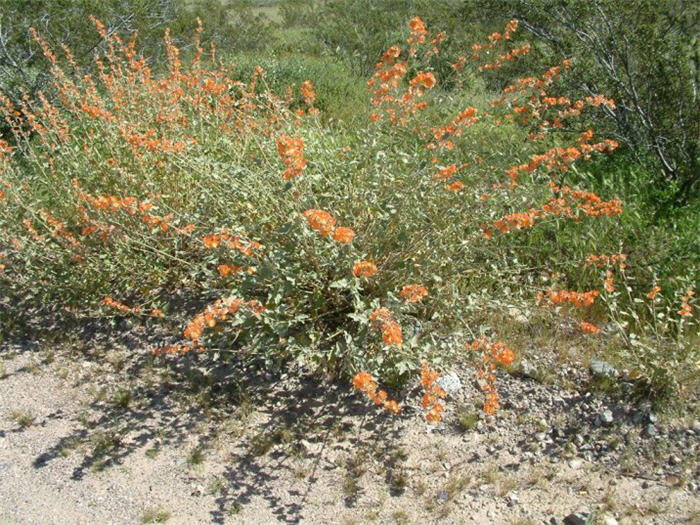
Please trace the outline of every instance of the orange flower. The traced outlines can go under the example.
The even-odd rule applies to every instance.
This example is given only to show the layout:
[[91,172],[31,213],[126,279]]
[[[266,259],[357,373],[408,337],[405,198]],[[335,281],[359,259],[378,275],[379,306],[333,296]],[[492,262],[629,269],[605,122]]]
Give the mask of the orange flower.
[[223,264],[218,266],[218,270],[221,276],[223,277],[227,276],[231,273],[237,274],[243,272],[243,268],[239,266],[233,265],[225,265]]
[[654,299],[657,294],[661,291],[661,287],[657,286],[655,286],[647,293],[646,297],[649,299]]
[[337,220],[329,213],[323,210],[314,209],[310,209],[303,212],[303,214],[306,218],[310,226],[314,229],[321,232],[322,236],[326,236],[333,231]]
[[353,275],[356,277],[364,277],[368,278],[376,274],[378,271],[377,267],[374,261],[366,260],[362,260],[355,263],[353,267]]
[[423,285],[417,284],[407,285],[403,287],[399,295],[407,301],[407,302],[412,303],[420,302],[422,299],[428,295],[428,291]]
[[435,75],[430,72],[420,72],[410,81],[410,85],[414,87],[423,87],[429,89],[433,87],[436,83]]
[[680,310],[676,313],[683,317],[688,317],[692,315],[692,307],[689,303],[691,299],[695,294],[695,291],[691,289],[687,291],[685,295],[681,298],[682,302]]
[[606,277],[604,281],[604,286],[606,291],[611,293],[615,291],[613,276],[613,274],[610,270],[606,270]]
[[600,329],[596,326],[594,324],[583,321],[581,321],[579,325],[579,329],[584,333],[597,334],[600,332]]
[[446,185],[445,184],[445,189],[456,193],[460,191],[463,188],[464,184],[460,181],[456,181],[450,184]]
[[446,392],[438,385],[434,382],[441,376],[438,372],[429,368],[428,363],[424,361],[422,364],[421,381],[424,391],[422,405],[424,409],[430,408],[425,416],[427,421],[437,424],[441,419],[441,414],[444,409],[443,405],[439,402],[439,398],[445,398]]
[[334,240],[344,244],[351,243],[356,235],[354,231],[350,228],[346,227],[339,227],[334,230],[333,235]]
[[379,308],[370,315],[370,320],[373,321],[372,325],[381,330],[384,343],[390,345],[401,346],[403,343],[401,326],[394,318],[390,310],[386,308]]

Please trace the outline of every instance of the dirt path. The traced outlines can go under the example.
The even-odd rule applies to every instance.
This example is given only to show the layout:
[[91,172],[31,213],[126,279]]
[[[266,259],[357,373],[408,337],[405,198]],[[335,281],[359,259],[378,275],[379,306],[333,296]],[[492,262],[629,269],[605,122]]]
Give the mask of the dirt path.
[[[152,359],[146,351],[118,347],[102,352],[46,349],[6,345],[0,348],[2,359],[0,386],[0,523],[207,523],[551,523],[578,511],[588,513],[592,523],[699,523],[697,436],[691,422],[657,422],[658,436],[645,436],[645,421],[636,407],[606,404],[605,400],[519,378],[501,377],[504,406],[497,420],[483,419],[473,409],[477,391],[461,373],[464,386],[450,397],[446,422],[436,428],[428,427],[417,410],[408,407],[398,419],[381,415],[343,387],[323,385],[288,372],[274,376],[252,369],[226,370],[225,379],[196,363],[181,370]],[[600,425],[600,412],[609,408],[616,421],[610,426]],[[244,383],[234,378],[253,377]]]

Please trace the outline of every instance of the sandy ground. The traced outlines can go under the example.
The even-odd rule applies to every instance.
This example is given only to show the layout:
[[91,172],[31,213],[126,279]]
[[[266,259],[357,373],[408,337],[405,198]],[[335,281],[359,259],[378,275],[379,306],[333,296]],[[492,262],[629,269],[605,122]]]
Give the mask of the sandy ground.
[[[222,382],[205,370],[193,366],[184,372],[158,365],[142,351],[123,348],[95,354],[6,345],[0,349],[0,523],[23,524],[141,523],[145,522],[270,524],[275,523],[549,523],[580,511],[588,513],[593,523],[700,523],[700,502],[697,489],[697,437],[684,421],[657,439],[651,453],[660,460],[645,467],[644,447],[629,439],[631,449],[606,453],[598,444],[603,433],[640,436],[640,428],[623,423],[624,409],[617,407],[621,423],[613,429],[591,429],[591,448],[583,445],[569,456],[545,428],[559,428],[559,435],[570,433],[565,412],[576,413],[579,394],[517,378],[503,379],[504,398],[513,397],[494,421],[478,416],[459,426],[456,422],[457,407],[473,405],[477,391],[469,382],[449,401],[447,421],[436,428],[426,424],[419,410],[407,407],[397,419],[380,413],[346,388],[288,374],[273,377],[262,373],[250,383]],[[530,416],[519,403],[531,403],[544,407]],[[214,386],[208,389],[194,388],[195,382]],[[584,410],[596,410],[587,400]]]

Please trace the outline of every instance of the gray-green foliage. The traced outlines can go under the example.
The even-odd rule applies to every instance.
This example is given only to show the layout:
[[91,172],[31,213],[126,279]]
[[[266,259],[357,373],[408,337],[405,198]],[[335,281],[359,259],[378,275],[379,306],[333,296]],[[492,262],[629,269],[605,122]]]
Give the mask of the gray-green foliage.
[[700,8],[698,4],[681,0],[639,0],[632,2],[625,0],[465,0],[463,18],[466,23],[489,22],[499,25],[504,19],[517,18],[544,46],[542,54],[550,64],[552,55],[572,58],[576,63],[575,74],[569,77],[569,90],[579,94],[604,93],[617,101],[617,109],[605,112],[610,128],[639,160],[650,161],[659,175],[652,181],[665,192],[671,184],[673,200],[684,204],[697,193],[700,176],[699,148],[700,126],[700,108],[698,100],[700,49],[698,45],[698,31],[700,27]]

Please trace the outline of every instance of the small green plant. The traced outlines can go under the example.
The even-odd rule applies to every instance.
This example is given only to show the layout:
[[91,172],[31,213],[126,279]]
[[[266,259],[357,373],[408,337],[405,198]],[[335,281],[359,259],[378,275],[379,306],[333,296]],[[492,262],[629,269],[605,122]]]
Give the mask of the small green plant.
[[114,401],[115,405],[125,410],[131,403],[133,398],[133,393],[129,390],[124,389],[116,392],[114,396]]
[[21,429],[25,429],[29,427],[33,424],[35,420],[35,416],[31,412],[27,410],[13,410],[9,417],[19,425]]
[[203,462],[205,458],[204,451],[199,447],[194,447],[188,454],[186,458],[186,462],[190,467],[194,467],[199,465]]
[[172,514],[170,511],[161,507],[153,507],[146,510],[142,515],[141,522],[145,524],[158,523],[165,523],[171,518]]
[[462,407],[456,412],[457,420],[459,427],[462,432],[467,432],[471,430],[475,427],[479,420],[479,415],[477,411],[473,409]]

